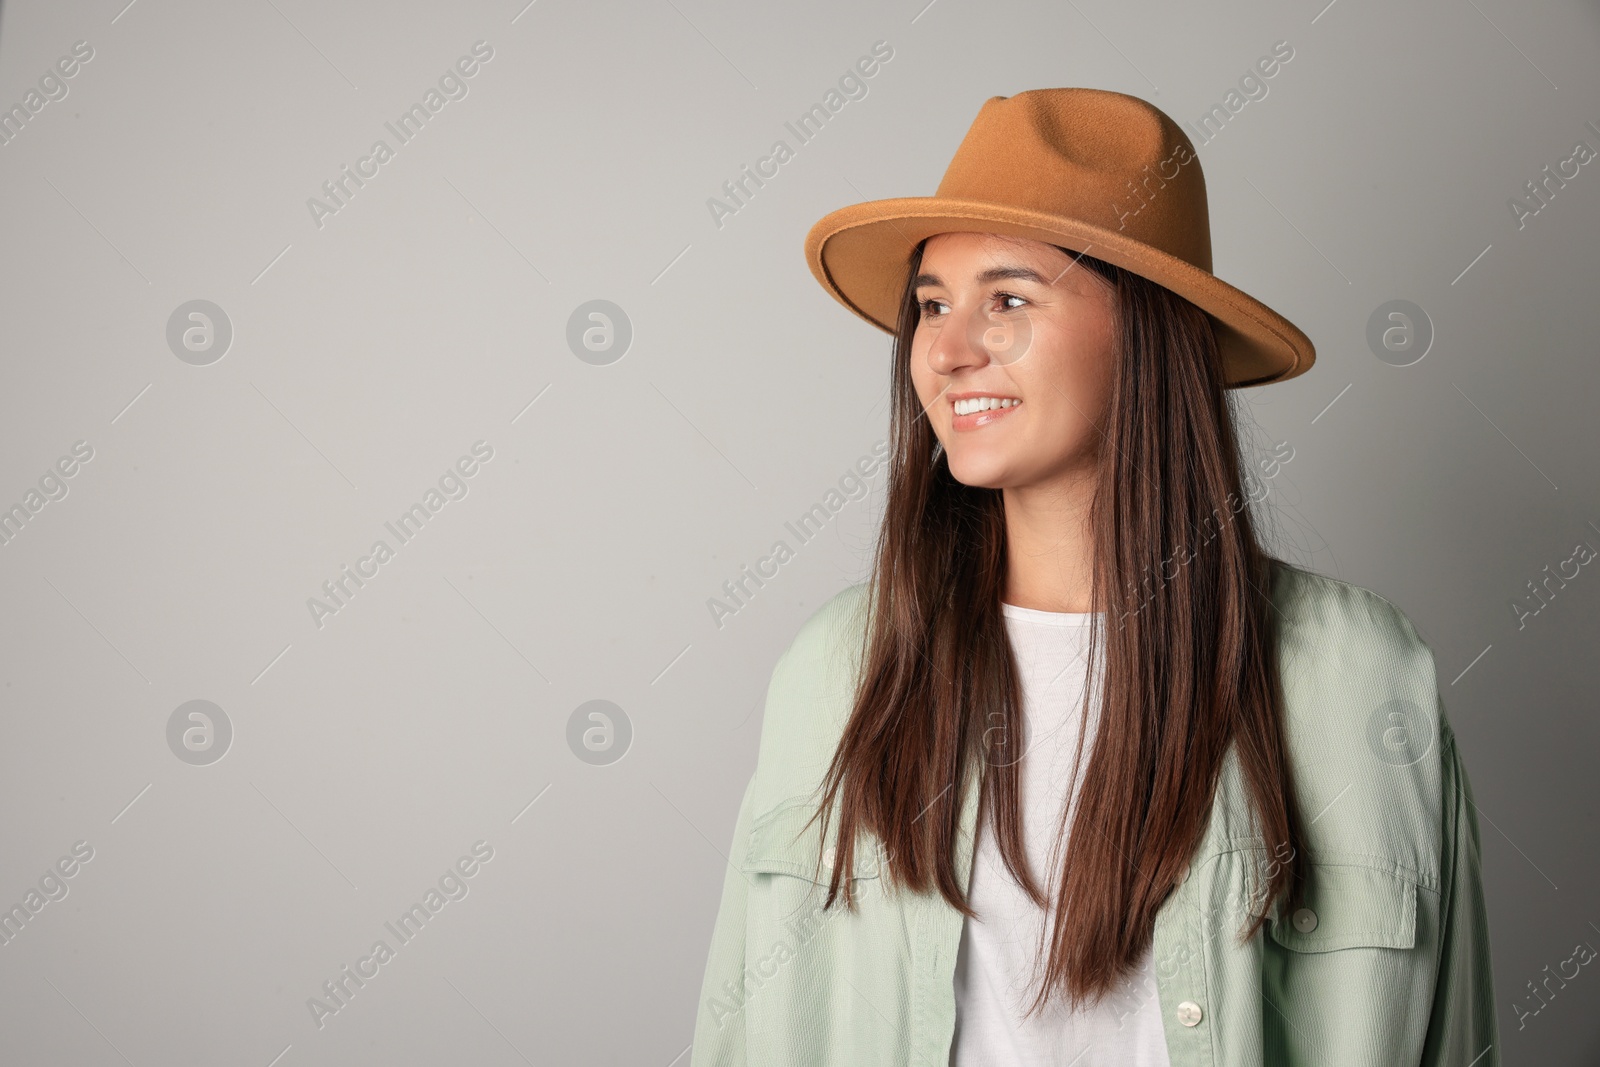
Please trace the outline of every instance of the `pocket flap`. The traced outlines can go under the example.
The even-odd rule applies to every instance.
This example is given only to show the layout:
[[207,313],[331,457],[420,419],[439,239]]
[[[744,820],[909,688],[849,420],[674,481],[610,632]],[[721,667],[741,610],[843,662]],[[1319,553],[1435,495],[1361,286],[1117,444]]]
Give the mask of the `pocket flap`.
[[[817,808],[809,801],[791,802],[756,817],[753,822],[742,869],[745,873],[781,873],[803,878],[820,885],[827,885],[831,877],[834,851],[831,843],[824,852],[821,841],[820,818],[806,825]],[[877,878],[879,874],[879,858],[871,835],[857,834],[851,877],[857,879]],[[830,827],[830,835],[837,824],[836,813]]]
[[1272,938],[1279,944],[1297,952],[1322,952],[1354,947],[1410,948],[1415,946],[1416,884],[1400,875],[1375,866],[1311,862],[1309,866],[1304,898],[1298,909],[1286,912],[1281,900],[1274,904],[1270,929]]

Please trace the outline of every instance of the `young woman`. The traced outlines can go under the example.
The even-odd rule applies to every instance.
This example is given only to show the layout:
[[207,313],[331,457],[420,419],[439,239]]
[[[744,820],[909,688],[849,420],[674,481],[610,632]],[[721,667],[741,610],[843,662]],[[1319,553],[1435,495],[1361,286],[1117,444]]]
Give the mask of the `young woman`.
[[895,337],[888,495],[872,580],[839,593],[809,620],[773,671],[757,764],[740,807],[697,1017],[692,1065],[1093,1065],[1259,1067],[1499,1064],[1475,805],[1436,686],[1432,654],[1403,613],[1375,593],[1281,562],[1260,547],[1250,509],[1275,469],[1246,477],[1226,390],[1298,376],[1315,358],[1306,336],[1275,312],[1213,276],[1203,178],[1187,138],[1166,115],[1140,99],[1097,90],[1052,88],[987,101],[933,196],[857,204],[824,217],[806,242],[812,270],[833,297]]

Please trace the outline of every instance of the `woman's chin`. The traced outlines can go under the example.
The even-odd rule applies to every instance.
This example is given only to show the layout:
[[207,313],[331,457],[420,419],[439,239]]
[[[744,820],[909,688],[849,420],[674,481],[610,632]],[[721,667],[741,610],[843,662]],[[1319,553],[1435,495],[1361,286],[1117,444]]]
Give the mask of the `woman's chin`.
[[970,487],[997,489],[1004,487],[1011,466],[1000,456],[948,456],[948,463],[951,474],[959,482]]

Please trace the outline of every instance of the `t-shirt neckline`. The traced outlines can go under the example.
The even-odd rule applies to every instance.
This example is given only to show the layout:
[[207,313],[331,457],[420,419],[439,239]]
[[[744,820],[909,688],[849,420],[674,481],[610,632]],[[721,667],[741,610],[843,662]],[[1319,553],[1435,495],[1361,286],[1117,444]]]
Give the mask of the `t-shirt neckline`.
[[1089,612],[1071,613],[1053,612],[1023,607],[1001,601],[1001,608],[1004,616],[1022,621],[1059,626],[1088,626],[1096,616],[1101,616],[1104,612]]

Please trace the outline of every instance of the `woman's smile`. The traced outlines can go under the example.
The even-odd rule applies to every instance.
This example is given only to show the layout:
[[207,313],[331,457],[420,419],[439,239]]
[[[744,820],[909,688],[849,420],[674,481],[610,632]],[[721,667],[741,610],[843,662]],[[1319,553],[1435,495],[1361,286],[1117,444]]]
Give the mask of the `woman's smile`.
[[954,431],[964,432],[973,430],[992,424],[1016,411],[1023,402],[1018,398],[989,393],[975,392],[964,392],[956,394],[948,394],[953,412],[951,424]]

